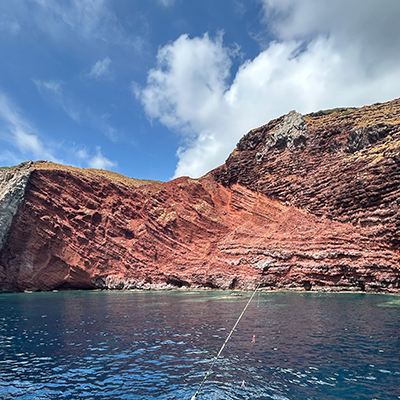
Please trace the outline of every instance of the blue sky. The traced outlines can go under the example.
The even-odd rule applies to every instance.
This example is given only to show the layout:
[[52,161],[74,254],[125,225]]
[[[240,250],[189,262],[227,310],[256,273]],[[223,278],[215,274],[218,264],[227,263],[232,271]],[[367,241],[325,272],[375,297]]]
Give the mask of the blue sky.
[[400,97],[400,34],[398,24],[400,5],[399,0],[246,0],[6,0],[2,0],[0,8],[0,165],[14,165],[26,160],[44,159],[77,166],[110,169],[131,177],[166,180],[183,175],[197,177],[222,164],[244,133],[294,109],[304,113],[339,106],[359,106]]

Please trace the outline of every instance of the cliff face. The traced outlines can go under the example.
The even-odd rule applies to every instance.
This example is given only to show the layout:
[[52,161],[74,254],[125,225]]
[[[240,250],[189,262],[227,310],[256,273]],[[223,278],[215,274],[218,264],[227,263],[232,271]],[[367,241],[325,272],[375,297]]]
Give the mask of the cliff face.
[[400,245],[400,101],[396,100],[391,102],[357,109],[340,109],[333,112],[311,114],[303,117],[297,114],[297,120],[293,119],[293,112],[245,135],[225,164],[214,173],[217,181],[228,187],[234,183],[238,183],[250,189],[279,200],[288,205],[304,209],[316,216],[323,217],[365,228],[361,231],[372,241],[381,243],[398,252]]
[[[21,170],[7,171],[7,179],[1,177],[0,217],[8,212],[7,224],[0,227],[0,290],[45,290],[69,288],[147,288],[198,287],[230,289],[253,288],[257,284],[273,289],[400,291],[399,234],[400,216],[398,206],[400,169],[400,101],[389,103],[356,109],[317,113],[304,116],[294,112],[246,134],[225,164],[200,179],[181,178],[165,183],[133,180],[107,171],[84,170],[47,163],[36,163]],[[10,203],[3,202],[2,198],[16,198]]]

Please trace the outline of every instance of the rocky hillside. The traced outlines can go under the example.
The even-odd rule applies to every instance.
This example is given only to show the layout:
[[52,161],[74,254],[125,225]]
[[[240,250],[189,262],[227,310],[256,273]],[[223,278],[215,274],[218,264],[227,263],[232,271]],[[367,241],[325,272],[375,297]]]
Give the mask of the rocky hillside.
[[293,111],[284,116],[250,132],[243,137],[225,164],[200,179],[180,178],[167,183],[135,180],[108,171],[83,170],[45,162],[27,163],[12,169],[0,169],[0,291],[45,290],[75,288],[144,289],[193,288],[250,289],[259,283],[267,289],[322,290],[400,291],[400,100],[357,109],[340,109],[323,111],[303,116]]

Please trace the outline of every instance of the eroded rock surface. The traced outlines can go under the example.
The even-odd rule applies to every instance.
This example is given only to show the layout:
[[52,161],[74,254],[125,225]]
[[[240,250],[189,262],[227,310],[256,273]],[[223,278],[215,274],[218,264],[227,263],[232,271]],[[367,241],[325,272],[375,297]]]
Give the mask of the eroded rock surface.
[[12,171],[8,169],[0,170],[0,253],[3,248],[13,219],[18,210],[20,204],[24,197],[26,187],[31,171],[30,167],[32,163],[27,163]]
[[266,141],[283,119],[276,120],[258,129],[253,130],[243,137],[225,164],[214,172],[217,181],[228,187],[238,183],[252,190],[281,201],[287,205],[304,209],[314,215],[354,225],[363,228],[362,233],[372,241],[381,243],[392,250],[399,251],[400,243],[400,100],[395,100],[391,102],[355,109],[341,109],[307,115],[303,118],[307,128],[306,146],[289,151],[285,148],[269,148],[267,155],[261,158],[257,154],[264,151]]
[[[352,110],[343,109],[304,115],[293,112],[246,134],[225,164],[200,179],[180,178],[167,183],[134,180],[106,171],[84,170],[48,163],[35,163],[26,179],[24,193],[10,227],[4,230],[6,239],[0,255],[0,290],[45,290],[74,288],[133,289],[210,288],[233,289],[253,289],[258,282],[267,289],[395,291],[400,291],[399,253],[400,139],[400,102],[396,101]],[[13,175],[8,180],[25,180]]]
[[256,156],[257,161],[262,161],[263,157],[267,155],[270,149],[276,149],[283,150],[287,148],[291,150],[305,145],[307,140],[307,127],[305,123],[304,118],[301,114],[293,110],[284,116],[282,123],[276,125],[269,133],[265,140],[264,147],[261,152],[257,153]]

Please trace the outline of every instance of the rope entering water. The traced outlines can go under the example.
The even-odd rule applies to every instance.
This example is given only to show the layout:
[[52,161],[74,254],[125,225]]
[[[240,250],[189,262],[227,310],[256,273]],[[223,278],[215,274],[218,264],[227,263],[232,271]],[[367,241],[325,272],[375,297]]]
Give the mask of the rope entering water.
[[230,339],[233,333],[248,307],[261,284],[258,284],[244,308],[237,320],[226,339],[225,340],[219,351],[215,357],[209,369],[204,376],[202,381],[199,386],[199,387],[194,395],[192,396],[191,400],[195,400],[202,388],[209,375],[211,374],[212,369],[222,352],[226,345]]

